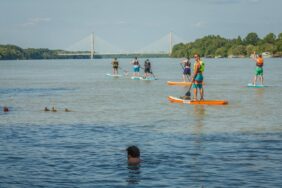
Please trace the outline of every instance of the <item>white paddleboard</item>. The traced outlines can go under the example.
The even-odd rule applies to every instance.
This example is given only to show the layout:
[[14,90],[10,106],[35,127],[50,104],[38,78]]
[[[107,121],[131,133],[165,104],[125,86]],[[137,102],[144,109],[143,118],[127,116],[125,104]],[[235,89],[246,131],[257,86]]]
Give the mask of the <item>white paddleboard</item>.
[[251,83],[250,82],[247,86],[247,87],[258,88],[263,88],[267,86],[261,85],[254,85]]
[[116,74],[118,75],[114,74],[116,75],[112,74],[108,73],[109,74],[105,74],[108,76],[115,77],[122,77],[122,75]]
[[141,81],[142,80],[146,81],[157,80],[156,78],[152,77],[146,77],[148,78],[141,77]]
[[141,77],[132,76],[131,79],[134,80],[141,80],[143,78]]

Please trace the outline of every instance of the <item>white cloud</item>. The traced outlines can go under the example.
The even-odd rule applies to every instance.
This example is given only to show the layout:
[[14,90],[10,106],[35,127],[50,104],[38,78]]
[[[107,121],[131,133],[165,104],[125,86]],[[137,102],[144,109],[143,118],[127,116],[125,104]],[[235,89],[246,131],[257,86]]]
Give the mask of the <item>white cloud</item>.
[[24,22],[26,23],[20,24],[20,26],[25,27],[37,25],[41,23],[43,23],[50,22],[51,20],[51,18],[45,18],[36,17],[28,19],[28,21]]

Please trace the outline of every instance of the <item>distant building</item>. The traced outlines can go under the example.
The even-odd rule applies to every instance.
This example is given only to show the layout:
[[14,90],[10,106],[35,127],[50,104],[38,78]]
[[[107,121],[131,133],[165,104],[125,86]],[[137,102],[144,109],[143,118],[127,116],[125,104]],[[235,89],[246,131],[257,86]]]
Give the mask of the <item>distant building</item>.
[[272,54],[269,52],[263,52],[262,54],[263,58],[268,58],[272,57]]

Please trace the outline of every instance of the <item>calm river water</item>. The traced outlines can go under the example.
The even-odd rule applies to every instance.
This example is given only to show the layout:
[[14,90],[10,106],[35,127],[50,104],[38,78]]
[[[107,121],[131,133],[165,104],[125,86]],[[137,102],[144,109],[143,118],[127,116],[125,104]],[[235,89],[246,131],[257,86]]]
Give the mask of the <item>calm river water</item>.
[[[254,62],[249,59],[204,59],[206,64],[205,79],[205,99],[224,99],[230,102],[225,106],[198,106],[169,103],[166,97],[170,95],[179,96],[186,92],[187,87],[171,86],[166,85],[166,81],[180,81],[182,72],[179,59],[151,59],[154,73],[159,79],[155,81],[141,81],[124,78],[113,78],[105,75],[111,72],[110,59],[91,60],[50,60],[0,61],[0,187],[134,187],[282,187],[282,122],[281,118],[282,68],[282,59],[265,59],[265,85],[270,86],[261,89],[247,88],[246,86],[252,79],[255,67]],[[126,147],[134,144],[140,148],[143,162],[136,168],[128,167],[126,159]],[[122,69],[131,71],[130,59],[119,59]],[[53,105],[58,112],[43,112],[44,107],[51,108]],[[8,106],[11,111],[5,114],[2,110],[3,106]],[[73,112],[63,112],[66,107]],[[141,59],[142,65],[145,59]]]

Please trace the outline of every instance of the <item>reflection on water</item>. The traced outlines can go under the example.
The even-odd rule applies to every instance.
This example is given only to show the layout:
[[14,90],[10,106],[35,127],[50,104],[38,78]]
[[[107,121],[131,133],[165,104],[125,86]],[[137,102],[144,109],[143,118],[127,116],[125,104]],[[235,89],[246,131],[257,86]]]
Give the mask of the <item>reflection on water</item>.
[[196,119],[201,120],[203,120],[205,115],[205,106],[203,105],[194,105],[194,114],[196,118]]
[[202,134],[202,131],[204,124],[203,122],[205,117],[205,106],[203,105],[194,105],[194,109],[193,113],[194,111],[195,121],[194,132],[197,136],[198,135]]
[[140,165],[128,165],[128,178],[127,180],[128,184],[138,184],[140,182],[141,176]]
[[255,90],[255,95],[256,99],[261,100],[262,98],[263,97],[264,97],[265,92],[265,88],[259,88]]

